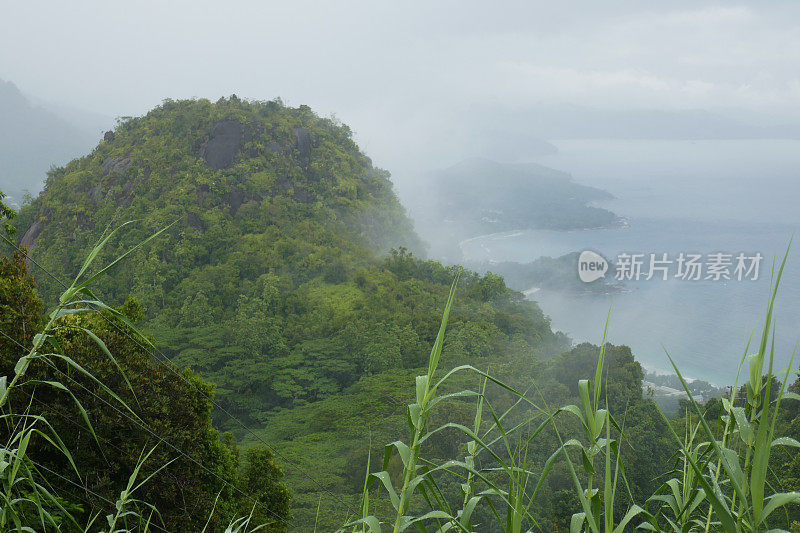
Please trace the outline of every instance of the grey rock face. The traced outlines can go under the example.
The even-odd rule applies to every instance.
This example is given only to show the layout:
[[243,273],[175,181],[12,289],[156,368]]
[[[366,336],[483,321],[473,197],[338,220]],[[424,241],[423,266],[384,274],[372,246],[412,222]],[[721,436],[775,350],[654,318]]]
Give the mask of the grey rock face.
[[35,246],[37,238],[44,228],[44,224],[41,220],[37,220],[28,228],[21,239],[20,244],[31,249]]
[[274,142],[270,142],[266,147],[266,150],[272,153],[281,153],[286,151],[287,147],[277,142],[273,141]]
[[303,161],[308,161],[311,155],[311,138],[307,128],[297,127],[293,129],[296,137],[296,145],[299,152],[300,158]]
[[242,126],[238,121],[230,119],[226,119],[217,123],[212,130],[209,141],[201,147],[199,155],[203,158],[210,167],[217,169],[221,169],[229,167],[233,162],[242,145],[243,137],[243,130]]
[[94,204],[98,204],[102,198],[102,188],[99,184],[92,187],[89,192],[88,195],[90,199]]
[[105,159],[101,164],[101,168],[106,175],[112,172],[122,173],[130,166],[130,157],[110,157]]
[[232,215],[235,215],[239,208],[242,204],[244,199],[244,191],[239,188],[235,188],[229,192],[226,196],[227,201],[230,207]]

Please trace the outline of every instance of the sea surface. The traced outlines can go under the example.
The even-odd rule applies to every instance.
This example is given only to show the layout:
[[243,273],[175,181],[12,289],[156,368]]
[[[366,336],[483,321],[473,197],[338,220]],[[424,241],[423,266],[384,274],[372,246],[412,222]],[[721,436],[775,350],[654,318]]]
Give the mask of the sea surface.
[[[576,341],[600,342],[607,313],[611,307],[608,339],[613,343],[629,345],[647,370],[670,371],[667,351],[685,375],[723,385],[732,383],[752,330],[756,331],[750,352],[755,351],[766,308],[773,258],[782,258],[790,240],[800,227],[800,140],[675,141],[571,140],[554,142],[560,153],[532,160],[570,173],[577,182],[610,191],[616,198],[599,204],[626,218],[628,227],[565,232],[553,231],[519,231],[473,239],[461,245],[466,260],[529,262],[541,256],[555,257],[573,251],[592,250],[615,262],[620,252],[648,254],[653,253],[675,259],[679,253],[759,253],[764,256],[757,281],[732,279],[689,281],[673,277],[678,266],[670,265],[669,280],[625,281],[626,292],[613,295],[578,295],[540,289],[530,295],[552,319],[553,327],[569,334]],[[776,367],[785,368],[800,337],[800,239],[791,248],[776,304]]]

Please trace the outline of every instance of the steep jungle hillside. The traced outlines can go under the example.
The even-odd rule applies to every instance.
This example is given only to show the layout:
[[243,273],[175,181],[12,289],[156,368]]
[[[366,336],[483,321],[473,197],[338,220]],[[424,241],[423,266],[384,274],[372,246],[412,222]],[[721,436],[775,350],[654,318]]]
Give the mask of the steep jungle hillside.
[[[263,444],[251,446],[241,455],[234,440],[212,428],[212,386],[188,370],[178,370],[151,356],[127,325],[136,321],[141,310],[132,299],[119,309],[126,319],[82,313],[62,317],[57,333],[61,353],[90,373],[92,377],[63,360],[38,361],[25,371],[7,404],[9,411],[37,417],[53,433],[48,437],[31,439],[26,456],[50,474],[48,484],[77,522],[88,523],[95,517],[117,512],[115,503],[139,464],[143,450],[151,450],[147,460],[140,466],[139,473],[152,479],[137,491],[140,499],[158,507],[157,531],[199,531],[205,526],[212,531],[222,531],[233,518],[250,513],[254,504],[260,520],[278,515],[284,521],[290,520],[290,492],[281,484],[282,472],[273,462],[274,453]],[[0,383],[4,389],[8,376],[15,376],[18,362],[48,322],[23,253],[0,257]],[[3,424],[0,434],[4,442],[13,442],[13,424]],[[71,461],[47,440],[54,436],[68,448]],[[113,356],[114,363],[86,331],[91,330]],[[63,509],[51,505],[52,512],[63,518]],[[30,508],[22,501],[18,507],[27,510],[35,524]],[[268,531],[285,531],[281,523]],[[58,531],[77,531],[66,525]],[[37,386],[50,382],[62,386]],[[0,530],[10,531],[7,523]]]
[[[309,412],[317,425],[328,415],[314,410],[319,401],[344,402],[360,410],[357,391],[377,386],[381,397],[400,394],[392,384],[425,363],[437,331],[449,287],[459,269],[420,259],[409,251],[423,248],[395,195],[387,172],[375,168],[352,140],[348,127],[316,115],[307,107],[289,108],[278,102],[248,102],[234,96],[214,103],[204,100],[168,101],[143,117],[126,120],[91,153],[51,172],[42,193],[19,214],[18,234],[39,265],[64,277],[78,270],[82,259],[108,229],[124,221],[135,221],[115,235],[103,251],[109,260],[163,226],[173,225],[98,283],[98,294],[110,304],[120,305],[132,296],[144,307],[143,327],[172,361],[191,368],[216,385],[216,398],[223,408],[253,428],[264,428],[296,411],[302,420]],[[444,354],[449,366],[470,360],[484,367],[510,365],[526,368],[569,347],[567,338],[553,332],[538,306],[506,287],[501,277],[464,272]],[[299,484],[296,516],[300,521],[312,519],[320,489],[284,463],[290,482]],[[353,494],[339,483],[339,462],[328,461],[314,473],[344,498]],[[45,302],[51,304],[63,288],[37,270],[35,274]],[[288,441],[314,432],[300,423],[277,438]],[[225,414],[215,412],[215,425],[222,429],[242,429]],[[369,415],[388,434],[402,430],[402,425],[379,419]],[[302,446],[281,448],[296,461],[306,460]],[[394,401],[388,409],[401,415],[403,405]],[[362,434],[359,450],[368,445],[370,435]],[[344,520],[344,515],[330,515],[332,520]]]
[[[137,321],[170,360],[187,369],[183,375],[201,391],[215,389],[216,407],[165,375],[148,353],[100,322],[75,321],[95,328],[132,374],[131,398],[145,389],[148,398],[136,407],[192,457],[233,482],[222,499],[223,516],[235,516],[249,502],[233,493],[241,486],[299,531],[332,531],[344,523],[360,503],[368,457],[378,471],[383,445],[408,436],[407,405],[413,401],[415,376],[423,375],[454,277],[461,277],[438,365],[439,373],[465,363],[490,372],[536,403],[502,418],[514,428],[530,469],[549,472],[526,520],[543,531],[567,531],[579,503],[568,453],[553,455],[566,435],[575,436],[589,426],[574,417],[559,417],[557,430],[530,417],[588,399],[589,389],[578,380],[599,375],[605,391],[604,402],[624,427],[625,490],[612,502],[617,515],[654,494],[676,465],[676,443],[670,439],[670,423],[683,432],[684,421],[666,421],[642,389],[644,373],[628,347],[607,345],[604,354],[593,344],[572,345],[566,337],[552,331],[547,316],[495,274],[480,275],[415,255],[422,247],[384,171],[375,168],[353,141],[348,127],[316,115],[307,107],[289,108],[278,101],[252,102],[233,97],[213,103],[206,100],[168,101],[145,116],[126,120],[87,156],[52,171],[41,194],[18,215],[18,238],[33,252],[30,265],[19,254],[0,262],[6,310],[27,309],[23,324],[35,324],[41,308],[52,305],[63,288],[43,271],[69,279],[98,240],[123,221],[133,221],[111,237],[95,264],[104,264],[164,227],[169,228],[98,281],[96,295]],[[174,524],[200,523],[223,481],[206,477],[189,463],[169,463],[180,481],[161,480],[148,489]],[[90,481],[99,493],[113,495],[139,447],[150,440],[130,425],[94,402],[86,402],[88,415],[102,424],[102,441],[127,444],[106,464],[85,446],[76,457],[91,471],[108,473]],[[452,426],[425,437],[425,465],[463,457],[470,445]],[[59,344],[106,380],[118,375],[96,347],[67,328]],[[475,395],[456,395],[438,405],[430,424],[448,421],[468,426],[476,417]],[[484,422],[520,402],[511,389],[490,384],[485,390]],[[440,394],[483,387],[480,375],[464,373],[443,385]],[[440,504],[462,500],[460,478],[442,478]],[[787,475],[778,480],[795,489],[800,475],[789,454],[774,460]],[[485,506],[472,517],[486,531],[498,530],[503,518]],[[799,413],[785,409],[780,422],[781,434],[797,435]],[[397,482],[405,468],[397,454],[387,463],[385,479]],[[31,328],[4,322],[10,339],[29,340]],[[233,429],[248,452],[241,463],[232,440],[216,432]],[[371,501],[370,512],[392,515],[386,495]],[[12,365],[19,346],[10,342],[2,352],[5,367]],[[409,510],[424,513],[432,503],[416,496]],[[704,416],[711,421],[722,404],[712,398]],[[26,268],[31,267],[44,301],[40,303]],[[69,404],[52,400],[43,409],[67,410]],[[582,463],[592,481],[597,473],[585,454]],[[70,442],[88,439],[86,432],[68,431]],[[484,456],[481,467],[491,471],[500,463]],[[172,455],[165,449],[158,460],[166,463]]]
[[[131,294],[143,304],[147,328],[163,351],[179,364],[189,366],[217,385],[217,398],[230,410],[250,423],[262,423],[274,410],[297,407],[341,392],[363,376],[422,364],[438,327],[442,305],[456,270],[419,260],[406,249],[420,250],[421,244],[394,193],[386,172],[375,168],[352,140],[348,127],[315,115],[308,107],[288,108],[277,102],[247,102],[234,97],[213,103],[206,100],[168,101],[145,116],[128,120],[90,154],[50,173],[43,193],[19,215],[21,242],[32,248],[35,260],[54,273],[75,272],[90,248],[110,226],[134,219],[107,248],[109,258],[160,228],[174,223],[166,234],[145,247],[100,284],[99,293],[111,303],[121,304]],[[451,349],[460,356],[490,357],[512,344],[518,353],[545,355],[565,345],[565,338],[554,334],[538,307],[507,290],[501,278],[467,274],[462,284],[468,296],[461,298]],[[60,288],[44,276],[37,277],[44,299],[51,302]],[[224,429],[230,422],[222,417],[218,421]]]

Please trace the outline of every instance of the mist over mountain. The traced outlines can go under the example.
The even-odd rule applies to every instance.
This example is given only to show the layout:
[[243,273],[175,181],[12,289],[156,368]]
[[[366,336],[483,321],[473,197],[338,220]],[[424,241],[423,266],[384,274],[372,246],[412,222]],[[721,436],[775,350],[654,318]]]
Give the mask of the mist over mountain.
[[113,129],[116,122],[115,118],[109,115],[90,110],[79,108],[63,102],[46,100],[33,95],[26,95],[26,97],[32,105],[45,109],[71,125],[75,128],[91,136],[92,141],[95,142],[101,138],[105,132]]
[[591,138],[696,140],[707,139],[765,139],[774,138],[795,139],[800,138],[800,125],[790,119],[782,121],[778,118],[753,115],[745,116],[739,113],[701,109],[670,110],[666,109],[606,109],[575,105],[558,105],[518,108],[496,105],[480,107],[472,110],[471,119],[476,128],[499,124],[503,124],[507,132],[521,132],[546,139],[587,139]]
[[800,233],[800,2],[682,1],[477,2],[161,1],[5,2],[0,40],[0,414],[0,531],[147,533],[429,532],[434,533],[694,533],[800,533],[800,373],[796,351],[800,306],[800,265],[791,236]]
[[[96,293],[115,306],[134,301],[142,308],[142,326],[176,365],[193,369],[216,385],[216,401],[305,463],[324,451],[328,460],[314,471],[329,480],[330,490],[346,498],[357,492],[350,467],[370,446],[369,436],[354,434],[341,424],[374,427],[371,438],[390,439],[406,424],[401,404],[375,405],[420,371],[438,332],[442,308],[455,276],[461,273],[459,296],[442,361],[509,366],[519,377],[535,370],[534,361],[548,359],[570,348],[569,339],[551,329],[539,306],[507,288],[500,276],[481,275],[420,258],[408,251],[422,245],[393,191],[388,172],[376,168],[353,141],[348,126],[319,116],[306,106],[291,108],[278,101],[258,102],[232,97],[212,102],[205,100],[167,101],[144,116],[125,120],[87,155],[51,172],[41,193],[22,209],[17,220],[22,244],[30,246],[37,267],[72,273],[110,224],[136,220],[117,234],[96,259],[101,264],[160,228],[175,224],[96,284]],[[304,486],[302,476],[286,471],[296,496],[293,508],[301,531],[314,525],[318,486]],[[47,276],[36,277],[44,302],[55,302],[63,287]],[[223,412],[215,411],[215,422],[221,429],[240,430]],[[334,530],[346,517],[327,512],[324,531]],[[634,396],[642,394],[636,377],[625,384]],[[626,363],[639,368],[628,351]]]
[[435,256],[459,263],[462,259],[459,242],[479,235],[514,230],[537,229],[569,230],[595,228],[617,223],[618,219],[611,211],[591,205],[592,202],[612,199],[612,195],[600,189],[579,184],[567,173],[534,163],[502,163],[482,158],[469,158],[449,167],[429,172],[420,182],[416,193],[407,198],[416,226],[425,240],[429,242]]
[[[94,134],[51,110],[32,103],[12,82],[0,80],[0,163],[0,187],[18,201],[23,191],[28,190],[35,193],[41,186],[51,166],[63,164],[72,158],[88,150],[99,139],[101,134]],[[73,111],[73,118],[77,119],[82,113]]]

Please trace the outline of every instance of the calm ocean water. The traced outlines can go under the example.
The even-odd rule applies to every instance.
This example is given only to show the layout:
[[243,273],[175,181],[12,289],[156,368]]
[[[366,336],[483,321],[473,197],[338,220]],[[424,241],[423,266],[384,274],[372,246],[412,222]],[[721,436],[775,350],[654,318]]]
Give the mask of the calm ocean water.
[[[600,342],[606,314],[613,301],[609,331],[610,342],[629,345],[647,369],[665,370],[670,366],[665,355],[665,348],[686,375],[724,384],[732,382],[751,330],[762,321],[768,295],[770,267],[774,256],[783,254],[790,239],[800,227],[800,141],[771,140],[719,141],[642,141],[588,140],[555,142],[560,151],[557,155],[538,158],[536,162],[571,173],[577,182],[609,190],[616,198],[601,205],[628,219],[628,228],[568,232],[527,231],[472,240],[462,248],[467,259],[528,262],[540,257],[591,249],[614,261],[619,252],[676,255],[681,252],[705,253],[760,253],[765,256],[758,281],[686,281],[677,279],[626,282],[628,292],[611,296],[573,296],[541,290],[532,296],[552,319],[554,327],[570,334],[576,341]],[[778,366],[785,367],[800,335],[800,241],[791,250],[776,306],[776,347]]]

